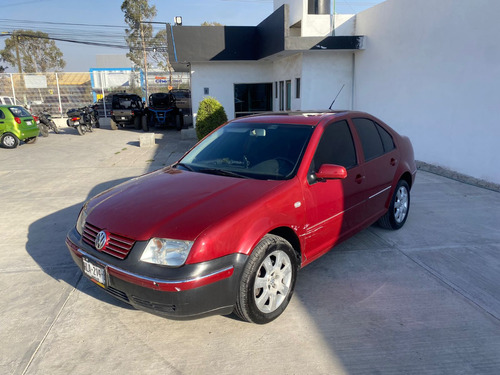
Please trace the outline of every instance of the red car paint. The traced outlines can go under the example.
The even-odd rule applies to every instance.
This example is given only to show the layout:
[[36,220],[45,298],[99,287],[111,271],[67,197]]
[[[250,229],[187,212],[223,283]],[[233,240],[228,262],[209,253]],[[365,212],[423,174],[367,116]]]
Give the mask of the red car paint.
[[[263,237],[270,232],[283,234],[300,254],[301,261],[299,266],[303,267],[327,252],[339,243],[375,222],[387,212],[397,184],[403,178],[411,188],[416,172],[413,149],[408,138],[401,136],[381,121],[366,113],[345,111],[339,112],[258,116],[233,120],[231,123],[308,125],[314,127],[295,175],[288,179],[271,180],[247,179],[201,173],[179,169],[174,165],[137,178],[104,192],[90,200],[87,205],[87,219],[92,225],[115,234],[138,241],[147,241],[154,237],[194,241],[184,266],[200,264],[237,253],[249,255]],[[331,177],[326,181],[311,183],[308,179],[311,164],[326,127],[341,121],[347,121],[355,148],[357,164],[346,169],[326,164],[317,174]],[[160,279],[143,278],[116,263],[108,267],[108,273],[117,278],[150,289],[166,291],[186,290],[231,277],[234,271],[229,267],[212,274],[178,283]],[[371,160],[366,160],[361,139],[351,119],[370,119],[392,136],[394,148]],[[80,258],[84,256],[78,246],[67,240],[69,249]]]

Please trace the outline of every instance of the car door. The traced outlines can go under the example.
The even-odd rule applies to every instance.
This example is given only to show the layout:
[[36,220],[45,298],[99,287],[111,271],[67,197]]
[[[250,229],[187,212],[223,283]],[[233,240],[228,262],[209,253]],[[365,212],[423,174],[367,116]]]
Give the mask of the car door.
[[[348,235],[351,231],[362,219],[362,211],[364,180],[363,167],[358,164],[358,157],[350,128],[346,120],[341,120],[327,125],[319,142],[312,162],[310,166],[308,180],[305,185],[304,194],[306,205],[306,226],[304,235],[308,252],[305,256],[311,260],[321,255],[330,249],[344,237]],[[347,177],[343,179],[336,179],[321,181],[315,180],[315,174],[323,164],[334,164],[344,166],[347,171]]]
[[365,217],[367,221],[373,221],[377,219],[386,212],[387,208],[385,205],[388,202],[392,184],[398,163],[398,151],[395,146],[392,137],[388,131],[372,120],[367,118],[353,118],[352,121],[362,146],[365,181],[366,194],[365,213]]

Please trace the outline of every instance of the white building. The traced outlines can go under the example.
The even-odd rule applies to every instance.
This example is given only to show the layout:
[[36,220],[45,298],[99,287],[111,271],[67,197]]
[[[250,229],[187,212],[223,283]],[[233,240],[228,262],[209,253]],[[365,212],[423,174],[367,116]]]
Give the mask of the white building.
[[500,104],[500,91],[496,88],[500,78],[500,44],[496,41],[500,26],[496,19],[500,11],[500,2],[493,0],[418,0],[388,0],[357,15],[332,15],[330,0],[274,0],[274,13],[256,27],[174,27],[169,37],[170,57],[178,63],[190,64],[193,112],[196,113],[199,102],[207,95],[217,98],[225,108],[229,118],[261,111],[327,109],[341,88],[341,92],[332,108],[362,110],[376,115],[401,133],[411,137],[418,160],[500,185],[500,153],[495,152],[500,135],[496,111]]

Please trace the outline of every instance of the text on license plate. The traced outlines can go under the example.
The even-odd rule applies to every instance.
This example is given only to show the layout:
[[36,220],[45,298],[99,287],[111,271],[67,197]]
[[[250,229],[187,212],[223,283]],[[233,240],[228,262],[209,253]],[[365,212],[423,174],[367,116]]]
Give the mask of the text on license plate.
[[92,279],[103,285],[104,287],[106,278],[105,275],[105,269],[102,267],[95,264],[91,262],[86,258],[83,258],[83,265],[84,273]]
[[121,117],[121,120],[126,120],[126,117]]

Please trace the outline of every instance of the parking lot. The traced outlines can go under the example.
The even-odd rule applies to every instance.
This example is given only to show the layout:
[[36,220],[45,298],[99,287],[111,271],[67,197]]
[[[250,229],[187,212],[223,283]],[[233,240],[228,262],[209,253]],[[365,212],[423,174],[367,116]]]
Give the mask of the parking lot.
[[282,316],[269,324],[261,326],[242,322],[234,316],[217,316],[191,321],[172,321],[136,310],[114,299],[85,278],[73,262],[65,245],[65,235],[74,224],[82,203],[90,197],[127,179],[171,164],[196,141],[175,130],[162,130],[155,133],[156,145],[150,148],[139,148],[139,130],[112,130],[106,125],[81,137],[74,128],[63,127],[60,135],[53,133],[31,145],[23,143],[15,150],[0,149],[0,374],[406,374],[500,374],[500,193],[465,184],[422,171],[417,172],[408,221],[400,231],[394,232],[371,226],[300,271],[293,299]]

